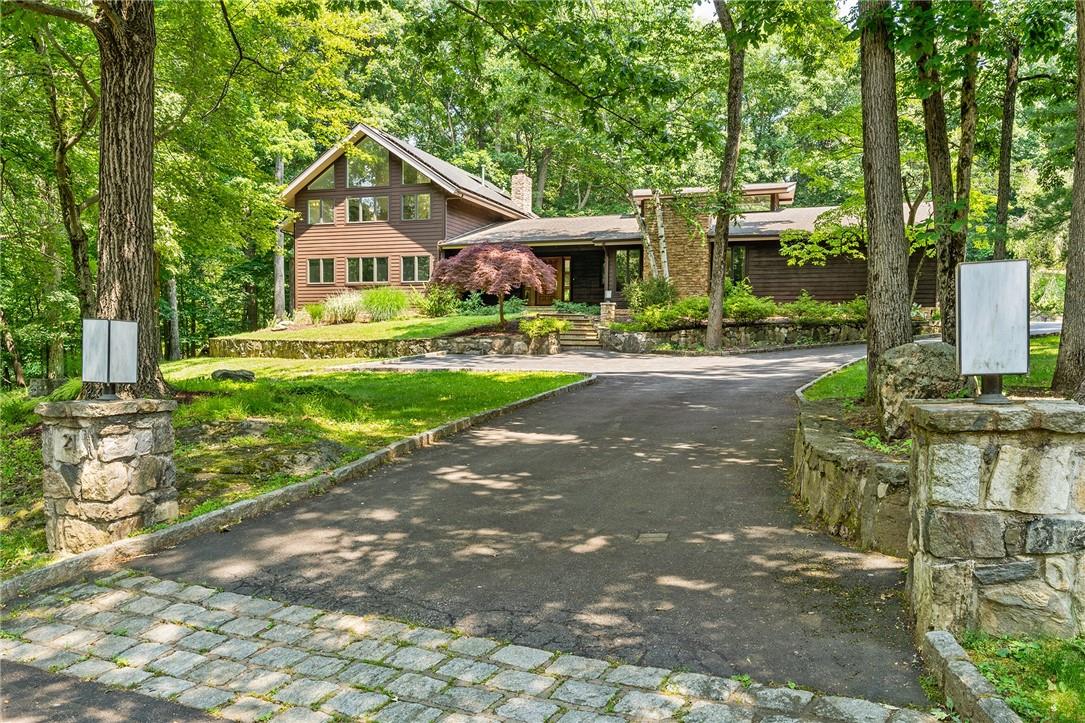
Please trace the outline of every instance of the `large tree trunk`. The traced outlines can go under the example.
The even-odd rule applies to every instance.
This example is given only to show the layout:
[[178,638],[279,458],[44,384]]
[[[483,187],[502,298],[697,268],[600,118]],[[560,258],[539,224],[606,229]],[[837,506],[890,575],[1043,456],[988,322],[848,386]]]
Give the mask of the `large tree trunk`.
[[4,316],[2,307],[0,309],[0,335],[2,335],[5,350],[10,358],[15,375],[15,380],[18,385],[24,387],[26,386],[26,382],[24,370],[19,355],[17,346]]
[[549,167],[553,152],[552,147],[548,147],[543,150],[537,165],[537,170],[536,189],[534,202],[537,210],[542,210],[545,190],[547,181]]
[[169,323],[169,332],[168,357],[172,362],[181,359],[181,352],[179,326],[179,315],[176,277],[171,275],[168,281],[168,299],[170,312]]
[[[125,396],[164,397],[169,391],[158,366],[160,350],[153,216],[154,55],[156,42],[153,3],[122,0],[103,0],[98,4],[99,16],[93,27],[100,51],[101,118],[99,188],[100,198],[98,317],[138,321],[138,383],[122,387]],[[98,390],[84,389],[87,394]]]
[[996,210],[995,236],[993,254],[994,259],[1005,259],[1007,251],[1008,221],[1008,211],[1010,192],[1013,134],[1017,93],[1020,46],[1016,39],[1011,39],[1007,52],[1006,77],[1002,105],[1001,131],[998,176]]
[[727,94],[727,132],[718,188],[719,206],[716,215],[716,225],[711,257],[709,293],[709,304],[706,335],[706,349],[717,350],[722,347],[724,302],[727,274],[726,262],[729,239],[730,213],[737,172],[740,147],[742,114],[742,99],[744,79],[745,41],[739,38],[730,10],[725,0],[715,0],[717,16],[728,45],[729,59]]
[[[937,297],[942,316],[942,339],[948,343],[955,344],[956,267],[964,258],[964,249],[955,248],[951,229],[954,200],[954,192],[945,108],[940,77],[932,59],[936,52],[932,41],[930,52],[917,58],[918,77],[922,86],[926,86],[922,101],[926,152],[931,184],[934,221],[938,238],[936,251]],[[924,32],[934,33],[933,11],[930,0],[912,0],[925,20]]]
[[1052,386],[1053,390],[1069,398],[1073,396],[1085,381],[1085,0],[1075,0],[1077,34],[1077,82],[1076,137],[1069,233],[1067,251],[1065,303],[1061,341]]
[[866,202],[868,291],[867,353],[868,357],[867,402],[878,406],[875,369],[882,354],[889,349],[911,341],[908,277],[908,247],[904,232],[895,69],[895,62],[884,14],[888,7],[888,0],[861,0],[861,86],[863,125],[863,165]]
[[[276,230],[276,242],[274,256],[274,317],[277,321],[286,317],[285,292],[285,243],[284,232],[280,223]],[[284,176],[284,163],[281,155],[276,158],[276,180],[281,186]]]

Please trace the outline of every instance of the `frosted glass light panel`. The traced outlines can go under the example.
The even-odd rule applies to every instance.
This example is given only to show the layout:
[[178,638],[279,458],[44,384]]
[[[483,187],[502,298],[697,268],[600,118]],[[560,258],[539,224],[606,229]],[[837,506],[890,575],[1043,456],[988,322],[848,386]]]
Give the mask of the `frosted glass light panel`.
[[137,355],[138,326],[137,322],[88,319],[83,319],[82,360],[82,381],[87,382],[116,383],[134,383],[138,382]]
[[986,375],[1027,374],[1029,367],[1029,265],[1026,260],[1014,261],[996,261],[959,264],[957,271],[957,355],[959,372],[963,375]]

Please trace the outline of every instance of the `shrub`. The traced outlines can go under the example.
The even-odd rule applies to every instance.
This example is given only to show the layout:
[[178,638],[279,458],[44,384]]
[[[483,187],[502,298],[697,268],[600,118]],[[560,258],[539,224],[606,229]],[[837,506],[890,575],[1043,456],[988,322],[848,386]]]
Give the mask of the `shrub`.
[[[525,303],[523,299],[515,296],[510,296],[505,301],[504,305],[505,313],[509,315],[514,315],[523,313],[525,307]],[[496,307],[488,307],[494,309],[494,310],[487,313],[497,313]]]
[[724,302],[724,315],[728,318],[738,321],[757,321],[776,314],[776,304],[769,298],[755,296],[748,281],[743,281],[733,285]]
[[457,306],[457,312],[461,315],[487,315],[496,313],[497,309],[493,306],[489,306],[484,303],[482,293],[478,291],[473,291],[468,294],[468,296],[458,301]]
[[632,282],[626,285],[624,293],[631,309],[636,313],[642,311],[651,306],[664,306],[674,303],[678,297],[677,290],[669,279],[657,277]]
[[688,328],[701,325],[707,318],[709,301],[707,296],[695,296],[682,299],[672,304],[663,306],[651,306],[636,315],[634,321],[644,330],[662,331],[675,329]]
[[865,296],[860,295],[855,297],[853,300],[846,302],[840,304],[845,320],[860,322],[865,323],[868,317],[868,304]]
[[460,302],[459,293],[454,287],[432,283],[427,286],[424,293],[416,295],[413,300],[413,304],[420,314],[427,317],[440,317],[453,315],[458,311]]
[[370,317],[374,321],[383,321],[395,319],[404,315],[409,306],[409,300],[407,294],[402,290],[391,287],[381,287],[368,290],[363,293],[361,299],[361,307]]
[[780,314],[801,323],[829,323],[840,320],[844,314],[841,306],[829,302],[817,301],[804,289],[795,301],[781,305],[779,309]]
[[598,316],[600,312],[600,305],[591,305],[578,302],[558,301],[553,302],[553,307],[557,312],[565,314],[579,314],[591,316]]
[[324,304],[320,303],[312,303],[304,305],[303,310],[308,316],[312,324],[316,325],[321,323],[324,315]]
[[545,336],[554,333],[561,333],[568,330],[570,324],[567,320],[550,317],[535,317],[530,319],[522,320],[519,324],[520,331],[532,339]]
[[334,324],[355,322],[363,309],[363,302],[361,293],[354,291],[346,291],[327,298],[324,303],[323,318],[326,323]]

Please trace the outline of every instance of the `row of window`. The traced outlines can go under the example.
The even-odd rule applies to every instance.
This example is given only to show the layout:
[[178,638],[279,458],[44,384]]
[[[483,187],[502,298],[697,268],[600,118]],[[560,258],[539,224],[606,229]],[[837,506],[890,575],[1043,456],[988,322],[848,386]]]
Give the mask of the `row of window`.
[[[364,196],[347,198],[347,223],[359,223],[389,220],[389,196]],[[431,218],[431,199],[429,193],[415,193],[401,196],[401,221],[427,220]],[[308,203],[308,224],[313,225],[334,224],[334,199],[310,199]]]
[[[347,284],[368,283],[387,283],[389,279],[389,257],[384,256],[376,257],[350,257],[346,259],[346,280]],[[400,257],[401,265],[401,280],[406,283],[427,282],[430,277],[431,257],[427,255]],[[332,284],[335,280],[335,258],[310,258],[308,262],[308,283],[313,284]]]
[[[382,186],[389,186],[389,152],[368,137],[355,146],[354,151],[348,151],[347,162],[347,188]],[[407,163],[402,162],[401,183],[405,185],[415,185],[428,184],[432,181],[422,173]],[[331,190],[335,189],[334,164],[307,186],[309,190]]]

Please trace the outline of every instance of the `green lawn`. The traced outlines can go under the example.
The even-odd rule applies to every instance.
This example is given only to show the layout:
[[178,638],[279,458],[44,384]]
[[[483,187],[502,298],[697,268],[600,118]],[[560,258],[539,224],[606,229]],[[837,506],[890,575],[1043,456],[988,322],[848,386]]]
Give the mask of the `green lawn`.
[[1000,638],[977,634],[963,636],[962,642],[979,669],[1004,697],[1009,705],[1026,721],[1042,721],[1046,723],[1075,723],[1085,720],[1085,636],[1064,640],[1036,638]]
[[[581,375],[562,373],[484,373],[449,371],[406,373],[374,371],[346,372],[328,369],[352,360],[196,359],[163,364],[164,375],[177,391],[181,404],[175,415],[179,500],[182,517],[200,514],[331,469],[396,440],[465,416],[571,383]],[[31,412],[37,400],[29,400],[21,393],[0,395],[0,441],[5,449],[0,462],[0,579],[47,563],[41,491],[42,466],[38,418]],[[258,375],[255,383],[211,381],[209,372],[221,367],[253,369]],[[78,392],[77,381],[57,391],[53,398],[70,398]]]
[[[379,322],[354,323],[306,326],[279,332],[264,330],[240,334],[231,338],[269,340],[280,339],[289,340],[346,341],[392,339],[414,339],[447,336],[473,330],[497,326],[497,315],[479,315],[475,316],[454,316],[434,318],[418,317]],[[519,318],[514,315],[506,315],[509,320]]]
[[[1015,389],[1022,390],[1045,390],[1050,387],[1058,351],[1059,336],[1033,337],[1030,342],[1030,373],[1026,375],[1013,375],[1005,377],[1004,385],[1011,393]],[[859,400],[864,397],[867,374],[867,362],[863,360],[828,376],[818,382],[805,391],[806,397],[811,400],[826,399],[844,399]]]

